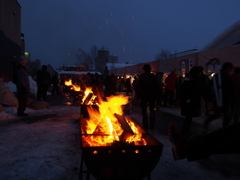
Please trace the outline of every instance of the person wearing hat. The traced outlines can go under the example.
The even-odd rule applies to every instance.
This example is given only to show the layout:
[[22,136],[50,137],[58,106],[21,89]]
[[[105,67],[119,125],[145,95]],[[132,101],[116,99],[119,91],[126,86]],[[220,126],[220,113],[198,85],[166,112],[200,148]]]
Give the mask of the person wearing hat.
[[[150,64],[144,64],[143,68],[142,68],[144,71],[144,73],[140,74],[136,84],[136,93],[141,102],[142,120],[142,126],[145,130],[149,128],[149,123],[150,125],[150,129],[152,130],[154,129],[155,117],[155,103],[157,96],[158,89],[157,80],[157,76],[153,74],[150,72],[152,68],[151,68]],[[148,119],[147,108],[149,107],[150,115]]]
[[30,94],[30,87],[27,70],[26,65],[27,67],[27,63],[26,59],[22,59],[21,58],[20,63],[17,68],[17,80],[16,84],[18,95],[18,104],[17,115],[20,116],[28,116],[28,114],[24,112],[26,110],[27,104],[27,96],[29,92]]

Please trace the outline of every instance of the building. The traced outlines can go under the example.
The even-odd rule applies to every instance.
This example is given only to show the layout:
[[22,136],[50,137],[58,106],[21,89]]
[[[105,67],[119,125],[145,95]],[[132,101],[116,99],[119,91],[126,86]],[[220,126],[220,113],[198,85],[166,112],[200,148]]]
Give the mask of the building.
[[200,51],[206,51],[214,49],[218,49],[231,46],[235,46],[240,44],[240,20],[239,20],[227,28],[221,33],[218,35],[206,45],[202,48],[201,47]]
[[0,0],[0,64],[1,62],[0,71],[0,78],[3,78],[4,83],[12,80],[14,71],[16,71],[16,67],[22,56],[24,56],[25,45],[24,38],[24,34],[21,33],[21,7],[17,0]]
[[109,63],[118,63],[118,57],[116,56],[111,56],[109,55],[109,51],[107,50],[98,50],[98,54],[95,60],[95,64],[96,70],[97,71],[101,72],[104,76],[105,75],[104,70],[105,72],[106,64]]

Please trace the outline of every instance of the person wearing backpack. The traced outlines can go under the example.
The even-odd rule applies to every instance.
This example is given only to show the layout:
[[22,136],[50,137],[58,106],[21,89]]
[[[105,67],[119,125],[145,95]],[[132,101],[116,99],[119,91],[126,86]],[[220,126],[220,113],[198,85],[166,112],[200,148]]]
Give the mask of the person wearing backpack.
[[[142,69],[144,70],[144,73],[141,74],[138,79],[136,86],[136,93],[139,98],[141,102],[142,120],[142,126],[145,130],[148,129],[150,123],[150,129],[153,130],[154,130],[155,118],[155,103],[157,96],[158,89],[157,82],[157,76],[153,74],[150,72],[152,68],[151,67],[149,64],[145,64]],[[147,113],[147,109],[149,106],[150,114],[149,119]]]
[[24,112],[26,110],[27,104],[27,96],[29,92],[30,94],[30,87],[27,70],[26,65],[27,67],[27,60],[25,59],[21,59],[20,63],[17,68],[17,79],[16,84],[18,95],[18,104],[17,115],[20,116],[28,116],[28,114]]

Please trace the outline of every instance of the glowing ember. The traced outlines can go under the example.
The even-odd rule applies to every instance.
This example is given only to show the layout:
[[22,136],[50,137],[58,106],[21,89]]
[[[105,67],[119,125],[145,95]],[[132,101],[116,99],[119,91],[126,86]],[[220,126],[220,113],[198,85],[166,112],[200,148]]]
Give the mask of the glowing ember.
[[127,137],[124,141],[122,137],[125,131],[121,125],[119,121],[114,114],[123,115],[122,105],[128,104],[128,96],[119,95],[117,96],[113,96],[107,97],[107,100],[99,102],[98,107],[98,111],[91,106],[87,107],[90,119],[86,120],[86,125],[85,129],[87,136],[84,136],[83,140],[86,146],[109,146],[115,142],[120,141],[126,143],[130,143],[136,145],[147,145],[146,140],[142,138],[142,134],[139,130],[135,124],[130,118],[126,118],[126,121],[129,125],[134,133],[135,134],[127,134]]

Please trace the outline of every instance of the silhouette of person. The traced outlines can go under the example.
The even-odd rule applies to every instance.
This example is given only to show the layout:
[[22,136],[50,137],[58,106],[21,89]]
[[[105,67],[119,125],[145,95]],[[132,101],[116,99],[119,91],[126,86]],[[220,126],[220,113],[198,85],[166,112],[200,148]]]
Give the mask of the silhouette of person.
[[37,100],[39,101],[44,100],[42,101],[47,101],[47,91],[49,87],[51,84],[51,76],[49,72],[47,71],[47,67],[46,65],[42,65],[42,70],[39,70],[37,73],[37,79],[36,77],[37,85]]
[[27,96],[29,92],[30,94],[30,86],[28,76],[27,67],[26,69],[27,63],[28,62],[24,59],[22,59],[21,58],[20,63],[17,68],[17,80],[16,84],[18,95],[18,106],[19,104],[17,111],[17,115],[20,116],[28,116],[28,114],[24,112],[26,110],[27,104]]
[[[156,101],[158,88],[157,83],[157,76],[151,73],[151,67],[149,64],[145,64],[142,69],[144,70],[144,73],[140,74],[140,75],[138,78],[136,86],[136,91],[137,95],[140,99],[141,103],[142,119],[142,126],[144,129],[148,129],[150,122],[150,129],[153,130],[154,130],[155,118],[155,103]],[[150,115],[149,119],[148,117],[147,112],[147,107],[149,107]]]
[[[234,66],[233,65],[231,62],[227,62],[222,65],[220,76],[221,76],[221,82],[222,86],[220,87],[217,83],[217,89],[221,88],[222,92],[222,96],[219,98],[222,98],[222,107],[219,107],[216,102],[216,94],[213,95],[215,95],[215,99],[213,103],[214,105],[214,114],[207,118],[204,123],[204,127],[207,128],[209,123],[211,122],[220,116],[221,112],[223,113],[223,121],[222,126],[224,127],[230,124],[230,122],[232,118],[232,113],[233,97],[234,93],[232,81],[231,77],[231,73],[233,69]],[[216,79],[216,82],[218,82],[217,80],[219,75],[217,74],[215,75]],[[211,82],[211,83],[213,87],[213,82]]]
[[193,66],[188,74],[188,75],[184,80],[181,89],[180,102],[181,100],[181,115],[185,116],[185,118],[182,126],[182,130],[181,132],[186,135],[190,135],[190,131],[192,120],[193,117],[197,117],[201,115],[201,109],[200,111],[201,105],[201,87],[200,78],[202,74],[202,67],[198,66]]
[[167,106],[172,107],[174,102],[174,94],[176,82],[177,80],[176,69],[174,70],[169,74],[165,80],[165,87],[164,102],[164,106]]
[[52,83],[53,85],[52,90],[52,94],[53,96],[56,90],[56,94],[59,95],[60,95],[58,86],[59,82],[58,74],[56,71],[55,73],[52,77]]
[[233,87],[234,91],[234,104],[233,108],[234,106],[233,113],[233,122],[235,123],[239,122],[240,114],[240,67],[236,67],[234,70],[234,73],[231,78],[232,78]]

